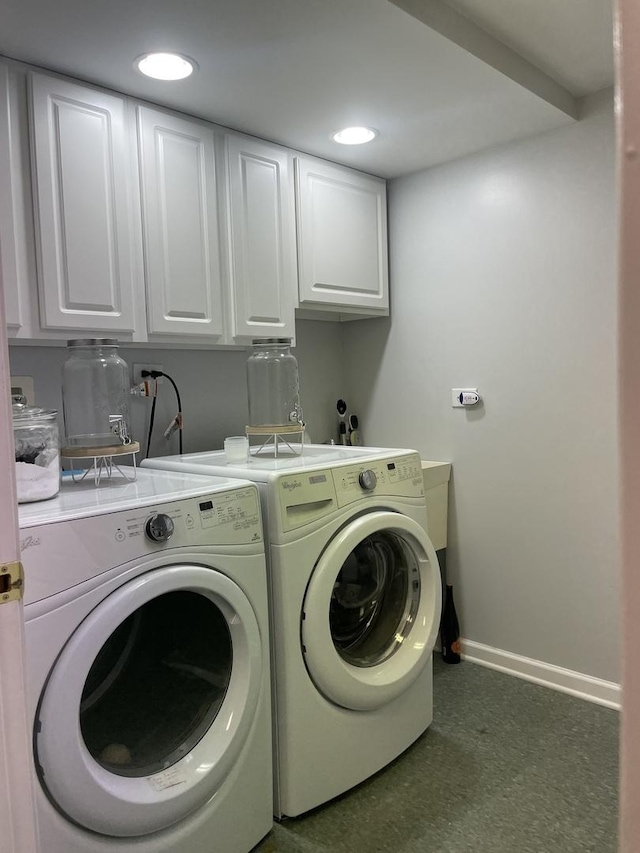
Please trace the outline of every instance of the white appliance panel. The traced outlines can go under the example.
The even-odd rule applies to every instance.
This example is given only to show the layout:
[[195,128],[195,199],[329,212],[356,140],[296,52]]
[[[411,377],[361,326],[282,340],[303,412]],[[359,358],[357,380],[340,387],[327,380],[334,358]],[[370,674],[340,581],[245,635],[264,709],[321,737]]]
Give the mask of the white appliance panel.
[[[33,722],[38,823],[48,853],[118,853],[133,846],[140,853],[209,853],[212,836],[226,853],[246,853],[266,835],[272,823],[272,779],[270,675],[267,581],[257,489],[251,482],[140,470],[136,483],[107,482],[99,487],[64,483],[60,498],[19,508],[26,582],[25,626],[29,711]],[[95,674],[99,689],[88,691],[92,701],[102,702],[116,688],[130,651],[106,667],[109,677],[102,681],[103,650],[129,636],[119,630],[132,619],[145,627],[141,673],[152,672],[150,684],[170,691],[159,705],[153,691],[139,690],[140,714],[144,702],[172,727],[182,714],[164,714],[178,699],[190,701],[197,738],[165,736],[166,753],[153,746],[149,772],[116,772],[102,756],[101,727],[92,746],[83,723],[90,672]],[[174,649],[204,648],[211,659],[221,657],[215,633],[203,644],[203,611],[214,613],[226,642],[228,685],[213,668],[193,666],[190,660],[172,656]],[[203,704],[156,669],[214,685],[219,698]],[[154,512],[170,517],[175,531],[166,542],[153,542],[145,533],[146,522]],[[126,743],[118,744],[119,716],[115,714],[116,732],[105,741],[128,760]],[[156,654],[155,669],[146,666],[145,648]],[[118,698],[111,698],[111,709],[122,708]],[[201,619],[191,619],[192,606]]]

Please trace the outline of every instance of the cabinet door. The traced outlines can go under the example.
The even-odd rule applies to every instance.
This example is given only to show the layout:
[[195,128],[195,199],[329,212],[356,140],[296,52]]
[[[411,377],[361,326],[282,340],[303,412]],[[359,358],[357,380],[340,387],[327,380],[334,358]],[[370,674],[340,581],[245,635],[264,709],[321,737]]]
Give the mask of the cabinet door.
[[128,194],[130,175],[124,98],[37,74],[30,76],[34,167],[34,193],[38,220],[39,274],[41,325],[45,328],[123,331],[134,332],[134,278],[131,241],[132,229],[140,227],[139,218],[135,216]]
[[15,226],[16,218],[14,207],[14,188],[12,180],[14,169],[11,127],[11,115],[9,81],[9,72],[7,66],[0,64],[0,278],[3,286],[6,324],[13,330],[18,330],[23,324],[22,310],[18,277],[18,260],[17,237]]
[[297,272],[296,268],[294,194],[291,154],[285,149],[245,137],[229,135],[225,138],[229,184],[229,223],[231,286],[233,301],[233,333],[236,340],[257,337],[294,337],[294,322]]
[[388,314],[388,276],[386,210],[386,186],[384,181],[356,171],[310,158],[296,157],[296,172],[298,235],[299,291],[301,308],[315,306],[324,309],[360,309],[360,313]]
[[138,107],[138,120],[149,333],[154,334],[206,337],[208,342],[215,343],[223,334],[220,264],[219,252],[213,128],[196,121],[189,121],[145,107]]

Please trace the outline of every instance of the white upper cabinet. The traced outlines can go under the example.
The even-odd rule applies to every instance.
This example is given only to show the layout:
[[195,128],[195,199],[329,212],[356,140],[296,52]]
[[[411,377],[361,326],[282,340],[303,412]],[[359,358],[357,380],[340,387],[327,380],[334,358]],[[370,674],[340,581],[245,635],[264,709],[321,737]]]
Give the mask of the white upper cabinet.
[[178,335],[201,339],[212,344],[220,342],[223,334],[223,321],[217,211],[217,193],[213,126],[138,106],[138,122],[144,245],[149,331],[150,335]]
[[385,181],[202,121],[62,77],[46,75],[22,63],[4,59],[0,63],[0,263],[9,337],[24,340],[63,340],[69,337],[117,336],[121,341],[210,346],[245,345],[254,338],[279,337],[295,339],[295,315],[338,320],[389,314]]
[[300,307],[380,315],[389,314],[386,206],[386,181],[314,158],[296,157],[297,222]]
[[124,98],[32,72],[31,77],[32,143],[39,265],[40,321],[43,329],[98,330],[132,333],[135,329],[134,304],[135,279],[131,236],[139,226],[139,212],[135,212],[128,192],[132,182]]
[[0,277],[3,283],[6,325],[13,330],[19,330],[24,322],[19,284],[17,232],[17,216],[15,208],[15,197],[13,176],[19,174],[15,164],[11,128],[13,116],[11,111],[9,79],[9,71],[6,65],[0,63],[0,250]]
[[226,146],[229,198],[229,250],[234,340],[241,341],[257,337],[294,337],[297,278],[295,235],[295,201],[291,152],[287,150],[252,138],[228,134],[226,138]]

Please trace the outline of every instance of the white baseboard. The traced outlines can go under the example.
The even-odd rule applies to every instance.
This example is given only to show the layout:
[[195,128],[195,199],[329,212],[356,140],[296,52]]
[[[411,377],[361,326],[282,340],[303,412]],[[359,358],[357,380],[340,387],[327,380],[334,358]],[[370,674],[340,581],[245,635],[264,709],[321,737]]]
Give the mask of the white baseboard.
[[567,669],[468,640],[461,639],[462,657],[471,662],[538,684],[611,708],[621,710],[621,690],[620,685]]

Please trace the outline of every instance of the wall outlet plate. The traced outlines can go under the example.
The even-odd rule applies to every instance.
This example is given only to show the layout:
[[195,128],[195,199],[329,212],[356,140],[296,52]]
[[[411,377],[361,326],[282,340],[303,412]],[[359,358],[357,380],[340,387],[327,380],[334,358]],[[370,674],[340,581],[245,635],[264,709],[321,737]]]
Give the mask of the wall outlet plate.
[[11,388],[21,388],[23,393],[26,398],[27,404],[31,406],[35,405],[35,399],[34,378],[27,376],[11,376],[10,378]]
[[[141,373],[143,370],[152,371],[162,371],[164,366],[160,364],[140,363],[134,363],[132,367],[133,375],[133,384],[136,385],[143,381],[146,377],[142,377]],[[163,384],[163,377],[158,377],[158,384]]]
[[462,395],[469,393],[470,394],[478,394],[478,388],[452,388],[452,401],[451,403],[452,407],[459,407],[468,408],[470,404],[466,404],[462,402]]

